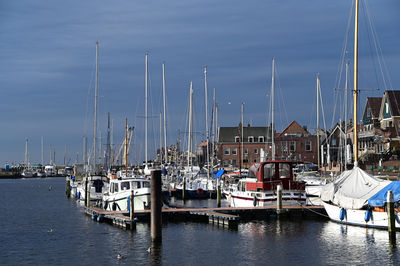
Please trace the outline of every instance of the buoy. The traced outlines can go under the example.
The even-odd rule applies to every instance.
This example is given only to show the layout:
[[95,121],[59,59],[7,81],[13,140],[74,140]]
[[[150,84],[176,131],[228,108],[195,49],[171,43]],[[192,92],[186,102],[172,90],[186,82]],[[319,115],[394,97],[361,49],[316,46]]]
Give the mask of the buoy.
[[365,217],[364,218],[365,222],[367,222],[368,223],[371,218],[372,214],[372,211],[369,209],[367,209],[365,213]]
[[341,208],[339,216],[340,220],[343,221],[346,215],[346,210],[343,208]]

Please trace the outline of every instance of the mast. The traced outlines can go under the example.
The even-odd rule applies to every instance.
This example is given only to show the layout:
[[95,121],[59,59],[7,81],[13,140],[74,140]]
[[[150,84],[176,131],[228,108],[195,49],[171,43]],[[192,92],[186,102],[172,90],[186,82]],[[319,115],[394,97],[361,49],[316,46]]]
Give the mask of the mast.
[[165,159],[166,164],[168,162],[168,158],[167,139],[167,130],[166,111],[166,88],[165,69],[165,61],[162,65],[163,86],[163,106],[164,124],[164,137]]
[[94,126],[93,145],[94,149],[93,170],[95,174],[96,172],[96,164],[97,160],[96,155],[96,145],[97,125],[97,111],[98,91],[98,61],[99,47],[99,43],[100,42],[96,41],[96,69],[95,88],[95,94],[94,113]]
[[272,156],[272,160],[275,160],[275,153],[274,134],[274,88],[275,62],[274,57],[272,60],[272,71],[271,90],[271,130],[271,140],[272,144],[271,147],[272,151],[271,152]]
[[25,168],[29,168],[29,162],[28,147],[28,138],[26,138],[25,149]]
[[41,140],[41,164],[43,167],[44,163],[44,138],[42,135]]
[[205,87],[205,113],[206,131],[206,146],[207,144],[206,151],[207,170],[207,181],[210,177],[210,171],[209,148],[209,136],[208,117],[208,97],[207,78],[207,68],[205,65],[204,69]]
[[317,138],[318,162],[318,168],[319,170],[321,164],[320,143],[319,120],[319,96],[320,84],[319,75],[317,75]]
[[159,127],[159,131],[160,129],[159,134],[160,132],[159,136],[160,146],[159,154],[160,162],[160,166],[162,163],[162,159],[163,155],[162,150],[162,112],[160,112],[159,121],[160,122]]
[[359,0],[355,0],[355,21],[354,42],[354,100],[353,105],[354,103],[354,120],[353,124],[354,132],[354,142],[353,146],[354,152],[354,167],[358,167],[358,138],[357,133],[358,135],[357,124],[357,108],[358,86],[358,18],[359,4]]
[[214,159],[215,155],[214,154],[215,150],[216,136],[216,130],[214,127],[215,122],[213,121],[216,121],[215,116],[215,110],[216,104],[215,100],[216,96],[216,90],[214,87],[213,94],[213,103],[212,116],[211,131],[213,132],[212,137],[211,144],[212,142],[212,147],[211,168],[213,171],[214,167]]
[[241,135],[240,139],[241,141],[239,149],[240,149],[239,154],[240,152],[239,167],[239,174],[241,177],[241,171],[243,159],[243,145],[244,125],[243,127],[244,119],[244,104],[242,101],[241,108]]
[[148,169],[148,54],[146,51],[145,58],[145,169]]
[[125,159],[125,177],[128,177],[128,128],[127,119],[126,117],[125,126],[125,157],[124,155]]
[[192,122],[193,96],[193,89],[192,80],[190,83],[190,88],[189,105],[189,119],[188,136],[188,160],[187,165],[188,163],[188,169],[190,166],[190,158],[191,148],[192,142],[191,144],[192,138]]
[[344,130],[345,136],[345,141],[344,145],[345,149],[345,161],[344,166],[346,170],[346,165],[348,162],[350,157],[349,155],[349,151],[347,147],[347,116],[348,94],[348,74],[349,62],[346,62],[346,70],[345,89],[345,126]]
[[87,137],[85,136],[83,136],[83,161],[84,169],[88,168],[87,167]]

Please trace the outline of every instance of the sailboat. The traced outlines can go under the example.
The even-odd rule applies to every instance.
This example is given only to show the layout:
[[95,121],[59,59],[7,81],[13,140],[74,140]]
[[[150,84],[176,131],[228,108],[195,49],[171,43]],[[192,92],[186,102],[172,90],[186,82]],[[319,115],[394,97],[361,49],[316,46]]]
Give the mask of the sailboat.
[[[354,162],[354,166],[352,170],[344,171],[335,181],[324,186],[321,192],[321,198],[324,207],[330,219],[333,221],[341,223],[366,227],[384,228],[388,228],[388,214],[384,207],[386,203],[386,197],[390,189],[395,196],[396,201],[399,201],[400,191],[400,185],[399,181],[393,182],[383,180],[373,177],[358,167],[358,163],[357,116],[358,77],[357,66],[358,68],[358,20],[359,0],[355,0],[355,27],[354,50],[354,131],[354,141],[353,146]],[[399,217],[397,213],[395,215],[395,227],[400,228]]]
[[271,160],[253,164],[249,169],[248,177],[240,180],[236,189],[234,189],[228,196],[228,201],[231,207],[259,207],[275,205],[278,199],[276,191],[279,187],[282,188],[282,201],[285,206],[292,205],[292,206],[305,205],[306,201],[305,184],[304,182],[294,180],[292,162],[276,160],[275,157],[274,132],[274,117],[273,113],[274,91],[275,60],[273,58],[272,63],[271,101],[271,111],[272,120],[271,126],[272,146],[272,156]]
[[30,166],[29,160],[28,145],[28,139],[26,139],[25,148],[25,166],[23,171],[21,175],[25,178],[28,178],[33,177],[33,172]]

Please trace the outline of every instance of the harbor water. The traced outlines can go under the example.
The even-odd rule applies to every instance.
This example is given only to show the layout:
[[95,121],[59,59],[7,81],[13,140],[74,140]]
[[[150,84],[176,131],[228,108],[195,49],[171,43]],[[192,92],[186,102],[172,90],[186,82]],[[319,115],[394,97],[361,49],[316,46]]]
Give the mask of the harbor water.
[[[151,246],[149,223],[138,223],[135,231],[126,231],[108,224],[94,222],[85,214],[81,205],[74,200],[65,198],[65,179],[60,178],[0,180],[0,247],[0,265],[7,265],[182,265],[354,265],[395,265],[400,263],[400,252],[398,247],[389,245],[388,234],[385,230],[368,229],[337,224],[324,219],[311,219],[279,220],[272,217],[263,221],[253,221],[240,223],[237,230],[226,229],[204,223],[187,222],[171,223],[163,223],[163,240],[160,246]],[[208,206],[213,204],[212,200],[199,203]],[[400,233],[396,236],[400,244]]]

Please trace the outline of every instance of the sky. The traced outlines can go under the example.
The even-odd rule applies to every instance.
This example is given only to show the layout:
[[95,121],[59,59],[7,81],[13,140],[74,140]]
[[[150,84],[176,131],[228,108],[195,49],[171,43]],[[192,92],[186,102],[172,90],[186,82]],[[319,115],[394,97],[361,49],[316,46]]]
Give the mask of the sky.
[[[44,138],[44,164],[49,162],[51,145],[56,154],[56,164],[82,162],[83,136],[87,136],[89,150],[93,142],[95,60],[96,40],[99,44],[98,146],[104,151],[107,123],[107,113],[110,112],[113,126],[113,142],[117,148],[123,139],[125,118],[135,130],[130,156],[131,163],[144,159],[144,53],[149,52],[149,158],[159,146],[159,118],[162,107],[162,62],[166,63],[167,131],[167,145],[176,143],[178,138],[185,142],[188,112],[189,84],[193,80],[196,143],[205,139],[205,114],[204,67],[207,66],[208,95],[208,112],[211,117],[212,95],[215,87],[219,126],[237,126],[241,118],[241,104],[244,104],[244,123],[254,126],[264,126],[268,124],[271,83],[271,62],[274,57],[276,63],[275,86],[275,120],[277,131],[283,130],[293,119],[313,132],[316,127],[316,75],[320,76],[325,124],[328,130],[338,121],[344,109],[344,92],[336,89],[344,87],[344,72],[342,62],[350,60],[350,75],[352,75],[353,39],[352,25],[348,28],[352,5],[352,0],[225,1],[195,0],[146,1],[100,0],[77,1],[43,0],[37,1],[21,0],[17,1],[0,1],[0,84],[1,88],[0,107],[0,164],[24,162],[25,156],[25,140],[28,139],[30,163],[41,163],[41,138]],[[359,88],[366,88],[361,93],[359,111],[364,106],[366,97],[382,96],[385,89],[400,89],[400,15],[400,2],[396,0],[361,0],[360,17]]]

